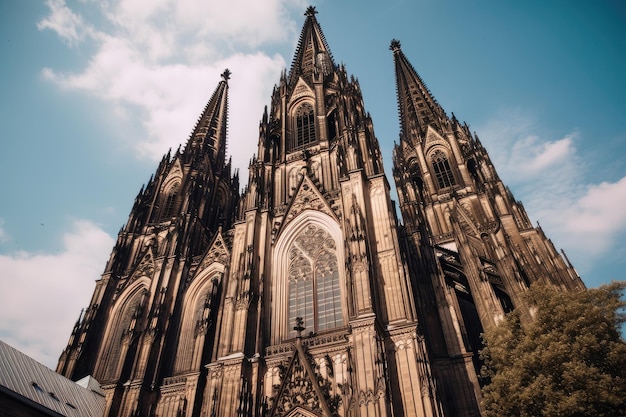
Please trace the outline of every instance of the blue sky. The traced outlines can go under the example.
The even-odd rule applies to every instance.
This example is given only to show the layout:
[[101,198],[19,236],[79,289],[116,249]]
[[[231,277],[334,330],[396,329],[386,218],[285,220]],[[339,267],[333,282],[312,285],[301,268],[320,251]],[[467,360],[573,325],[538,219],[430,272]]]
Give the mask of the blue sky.
[[[136,194],[149,177],[163,154],[185,142],[225,67],[231,69],[229,152],[246,182],[248,160],[256,149],[259,119],[283,68],[289,67],[309,2],[297,0],[231,0],[227,2],[187,0],[5,0],[0,3],[0,119],[2,190],[0,202],[0,339],[54,368],[81,308],[87,306],[97,278],[103,270],[118,230],[125,222]],[[486,146],[502,178],[559,249],[563,248],[589,287],[623,278],[626,248],[626,4],[621,1],[392,1],[321,0],[310,2],[318,8],[318,18],[335,59],[358,78],[390,173],[392,147],[399,131],[390,39],[399,38],[405,53],[445,110],[466,121]]]

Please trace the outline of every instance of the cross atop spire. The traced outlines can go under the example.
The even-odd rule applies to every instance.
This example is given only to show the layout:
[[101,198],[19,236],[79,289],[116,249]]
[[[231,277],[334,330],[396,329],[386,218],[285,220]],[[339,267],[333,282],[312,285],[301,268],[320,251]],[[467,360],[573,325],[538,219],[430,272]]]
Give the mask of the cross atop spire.
[[305,14],[305,16],[309,17],[313,17],[314,15],[318,13],[315,7],[316,6],[309,6],[306,11]]
[[392,39],[389,49],[395,53],[400,51],[401,49],[401,45],[400,41],[396,39]]
[[228,81],[230,78],[231,72],[227,67],[222,74],[221,75],[221,76],[224,81]]

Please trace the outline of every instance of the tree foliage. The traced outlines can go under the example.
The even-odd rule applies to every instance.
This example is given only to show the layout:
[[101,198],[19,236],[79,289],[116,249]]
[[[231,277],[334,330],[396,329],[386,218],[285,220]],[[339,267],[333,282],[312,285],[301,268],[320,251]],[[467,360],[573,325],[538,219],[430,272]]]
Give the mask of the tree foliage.
[[541,417],[626,416],[626,342],[622,339],[620,330],[626,319],[624,312],[626,305],[622,297],[626,286],[626,282],[615,282],[598,288],[572,292],[560,292],[553,288],[543,287],[533,287],[528,293],[528,301],[535,306],[534,320],[527,324],[522,324],[519,313],[515,311],[507,316],[503,322],[484,334],[485,348],[480,354],[485,364],[481,375],[489,382],[482,391],[487,417]]

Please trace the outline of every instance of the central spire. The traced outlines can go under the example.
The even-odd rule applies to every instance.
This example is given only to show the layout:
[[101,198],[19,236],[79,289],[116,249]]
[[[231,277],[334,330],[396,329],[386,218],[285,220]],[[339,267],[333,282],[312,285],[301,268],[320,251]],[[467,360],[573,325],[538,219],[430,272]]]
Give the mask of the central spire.
[[306,20],[303,26],[298,45],[296,49],[289,76],[289,84],[293,86],[297,81],[300,76],[308,81],[315,76],[324,76],[330,73],[334,67],[334,62],[329,48],[320,26],[315,16],[317,12],[314,6],[309,6],[305,12]]

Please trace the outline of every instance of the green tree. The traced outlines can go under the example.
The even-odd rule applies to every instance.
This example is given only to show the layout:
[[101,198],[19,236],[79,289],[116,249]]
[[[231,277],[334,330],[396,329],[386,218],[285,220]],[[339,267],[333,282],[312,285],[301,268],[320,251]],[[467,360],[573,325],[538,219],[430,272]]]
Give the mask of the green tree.
[[615,282],[598,288],[572,292],[560,292],[550,287],[533,287],[528,293],[528,299],[535,307],[534,320],[528,324],[522,324],[519,314],[514,311],[499,324],[484,334],[485,347],[481,353],[484,364],[482,375],[488,383],[482,390],[487,417],[541,417],[626,416],[626,344],[620,333],[621,326],[626,322],[624,311],[626,304],[623,299],[626,282]]

